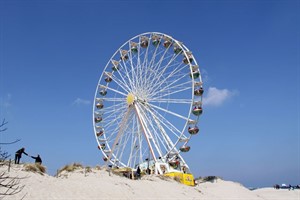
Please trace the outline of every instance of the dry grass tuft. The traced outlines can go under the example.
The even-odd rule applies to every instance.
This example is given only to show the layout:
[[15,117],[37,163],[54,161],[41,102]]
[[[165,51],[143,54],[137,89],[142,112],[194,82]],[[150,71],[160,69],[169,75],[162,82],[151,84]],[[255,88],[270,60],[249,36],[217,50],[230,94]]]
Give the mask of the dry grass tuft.
[[180,182],[180,177],[178,176],[173,176],[175,177],[164,175],[159,175],[158,177],[162,180],[166,181],[170,181],[174,180],[180,183],[181,181]]
[[223,180],[221,179],[223,178],[216,176],[208,176],[204,177],[200,177],[196,179],[195,180],[200,183],[208,182],[212,182],[212,183],[218,180],[219,179]]
[[33,164],[25,164],[24,166],[24,170],[27,171],[42,174],[40,175],[44,175],[46,172],[46,167],[40,164],[35,163]]
[[90,166],[86,166],[85,169],[85,173],[87,173],[92,172],[92,168]]
[[77,169],[82,169],[84,168],[82,164],[78,163],[74,163],[72,164],[66,165],[60,169],[58,171],[56,175],[56,176],[60,174],[65,171],[68,172],[72,172],[76,170]]
[[119,176],[124,176],[128,175],[132,173],[132,169],[127,167],[123,167],[125,168],[112,168],[111,170],[109,169],[107,170],[113,172],[111,173]]

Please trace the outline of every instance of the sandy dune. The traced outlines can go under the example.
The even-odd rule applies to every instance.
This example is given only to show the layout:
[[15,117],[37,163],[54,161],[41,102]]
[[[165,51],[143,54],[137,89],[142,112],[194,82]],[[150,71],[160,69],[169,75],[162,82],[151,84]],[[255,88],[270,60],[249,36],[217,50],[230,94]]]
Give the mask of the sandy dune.
[[[285,190],[276,190],[272,188],[267,188],[251,191],[239,184],[230,181],[226,181],[219,179],[212,182],[201,183],[194,187],[186,186],[168,178],[155,176],[156,175],[143,176],[141,180],[132,180],[113,174],[109,174],[105,169],[94,169],[86,174],[84,169],[80,169],[73,172],[64,172],[58,177],[50,176],[46,174],[42,175],[38,173],[24,171],[23,165],[16,166],[14,164],[9,173],[10,176],[27,177],[21,180],[21,184],[25,186],[21,192],[13,196],[7,196],[3,198],[8,200],[13,199],[36,200],[65,200],[70,199],[74,200],[95,199],[103,199],[110,200],[121,199],[136,200],[141,199],[145,200],[149,199],[192,200],[227,200],[231,199],[248,200],[300,200],[300,190],[295,190],[291,191]],[[5,166],[0,168],[0,172],[7,171],[7,167]]]

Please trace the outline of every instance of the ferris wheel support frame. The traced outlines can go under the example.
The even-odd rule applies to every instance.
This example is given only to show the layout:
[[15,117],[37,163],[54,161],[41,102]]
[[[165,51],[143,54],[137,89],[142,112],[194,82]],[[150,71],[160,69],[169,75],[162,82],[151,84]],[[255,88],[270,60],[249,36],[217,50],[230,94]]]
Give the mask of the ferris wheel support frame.
[[156,157],[153,150],[151,143],[149,139],[151,139],[147,136],[150,134],[148,131],[145,130],[147,130],[144,123],[143,123],[140,115],[140,111],[136,104],[133,104],[138,118],[141,126],[143,130],[143,132],[149,147],[149,151],[150,151],[152,156],[155,161],[156,161]]

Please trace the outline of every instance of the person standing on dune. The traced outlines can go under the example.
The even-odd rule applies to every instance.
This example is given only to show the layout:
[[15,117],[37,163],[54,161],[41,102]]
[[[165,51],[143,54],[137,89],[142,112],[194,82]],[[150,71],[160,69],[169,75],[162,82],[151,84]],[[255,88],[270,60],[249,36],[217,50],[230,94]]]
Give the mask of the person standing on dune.
[[28,156],[29,155],[25,152],[25,148],[24,147],[20,149],[15,153],[15,164],[19,164],[20,160],[22,156],[22,154],[24,154]]

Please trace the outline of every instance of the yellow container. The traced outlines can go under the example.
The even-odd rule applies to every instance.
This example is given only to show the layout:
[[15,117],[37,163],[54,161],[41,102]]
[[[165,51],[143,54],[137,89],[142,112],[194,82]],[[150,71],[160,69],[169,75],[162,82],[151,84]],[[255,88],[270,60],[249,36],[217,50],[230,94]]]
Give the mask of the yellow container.
[[171,172],[163,174],[166,176],[171,177],[183,184],[190,186],[194,186],[194,178],[192,174],[188,174],[180,172]]

